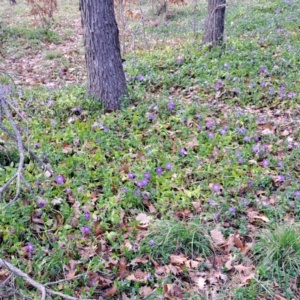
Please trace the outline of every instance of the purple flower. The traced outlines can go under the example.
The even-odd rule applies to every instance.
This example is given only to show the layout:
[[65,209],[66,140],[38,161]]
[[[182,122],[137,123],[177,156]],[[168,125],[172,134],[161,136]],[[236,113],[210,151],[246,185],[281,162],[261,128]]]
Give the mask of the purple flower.
[[163,171],[161,167],[156,167],[155,169],[156,173],[160,174],[161,172],[162,174],[162,170]]
[[64,182],[64,179],[62,175],[60,175],[56,177],[55,178],[56,183],[61,184]]
[[152,113],[148,113],[147,116],[148,119],[151,120],[153,119],[153,114]]
[[284,181],[285,179],[283,175],[278,175],[277,177],[278,181]]
[[85,212],[84,216],[86,220],[89,220],[90,218],[90,212],[88,211],[86,212]]
[[149,172],[145,172],[144,174],[144,178],[149,179],[150,177],[150,173]]
[[179,154],[184,155],[187,153],[185,149],[186,148],[180,148],[179,150]]
[[217,203],[212,200],[214,199],[209,198],[208,201],[209,204],[213,206],[217,205]]
[[34,185],[38,185],[39,183],[38,179],[34,181]]
[[245,136],[243,139],[243,140],[248,142],[249,140],[250,142],[250,137],[249,136]]
[[144,186],[148,184],[148,179],[147,178],[143,178],[141,181],[142,186]]
[[295,197],[300,197],[300,191],[295,191],[294,194]]
[[143,75],[142,74],[138,74],[138,80],[141,81],[144,79]]
[[245,199],[245,200],[242,201],[243,206],[244,205],[248,205],[249,203],[249,201]]
[[261,86],[264,87],[266,86],[266,82],[261,82]]
[[80,187],[78,187],[77,190],[78,192],[82,192],[82,188]]
[[132,172],[128,172],[128,178],[132,180],[136,177],[135,176]]
[[211,138],[215,135],[214,134],[213,132],[208,132],[208,137]]
[[230,213],[234,214],[236,211],[236,209],[232,206],[230,207],[228,208],[230,209],[228,209]]
[[172,168],[172,163],[168,162],[165,166],[166,169],[169,170]]
[[39,142],[34,142],[34,147],[37,148],[41,145],[40,144]]
[[146,280],[150,280],[151,278],[151,273],[147,273],[145,276]]
[[29,253],[32,253],[34,250],[34,248],[32,244],[31,243],[27,243],[26,248]]
[[67,194],[70,193],[70,188],[65,188],[65,191]]
[[243,161],[242,157],[238,157],[238,163],[241,164],[243,163]]
[[197,124],[196,125],[197,130],[201,130],[201,125]]
[[253,138],[255,142],[258,142],[259,141],[259,137],[258,136],[254,136]]
[[56,122],[53,118],[50,122],[52,126],[53,124],[53,126],[56,125]]
[[283,162],[282,161],[278,161],[277,164],[278,167],[282,167],[283,166]]
[[200,117],[202,116],[198,113],[194,116],[198,119],[202,118]]
[[140,195],[140,190],[135,190],[134,193],[136,195]]
[[216,221],[219,219],[220,215],[219,214],[215,214],[217,215],[214,215],[213,220]]
[[273,94],[274,90],[272,87],[270,88],[269,89],[269,93],[272,94]]
[[253,88],[254,86],[253,82],[252,84],[251,82],[249,85],[249,88]]
[[90,233],[90,227],[86,225],[82,227],[82,231],[85,235],[86,234]]
[[260,72],[262,73],[266,73],[267,71],[267,70],[264,66],[260,66]]
[[226,128],[224,127],[220,129],[220,132],[223,136],[226,132]]
[[220,186],[218,184],[214,183],[212,186],[212,190],[217,192],[218,190],[219,192]]
[[38,203],[40,207],[44,207],[45,203],[44,201],[39,201],[39,203]]
[[202,162],[204,161],[200,160],[198,161],[199,165],[202,165],[204,163]]
[[142,187],[143,185],[142,181],[137,181],[136,184],[137,187]]
[[252,149],[254,151],[252,152],[259,153],[259,145],[253,145]]
[[179,56],[178,58],[177,56],[177,60],[178,64],[181,64],[183,62],[184,58],[183,56]]
[[123,193],[127,193],[125,192],[127,191],[125,187],[122,187],[121,190]]
[[290,97],[290,98],[294,96],[296,94],[292,91],[289,91],[288,93],[288,97]]
[[267,159],[264,159],[262,162],[263,167],[267,167],[269,163]]
[[171,100],[168,104],[168,108],[171,110],[175,109],[174,108],[174,102]]
[[149,242],[149,244],[152,248],[153,247],[155,243],[154,240],[151,239]]
[[285,86],[283,85],[281,85],[280,88],[281,91],[284,91],[285,90]]
[[247,183],[248,186],[252,185],[252,181],[250,180],[248,180]]

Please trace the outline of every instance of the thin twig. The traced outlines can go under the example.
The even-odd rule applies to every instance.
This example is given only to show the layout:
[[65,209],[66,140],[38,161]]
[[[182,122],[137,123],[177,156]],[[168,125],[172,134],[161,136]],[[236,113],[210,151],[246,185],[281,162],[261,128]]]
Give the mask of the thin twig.
[[14,274],[23,278],[24,280],[37,289],[42,293],[41,300],[45,300],[47,295],[55,295],[68,300],[93,300],[91,299],[86,299],[74,297],[49,289],[46,288],[45,285],[41,284],[34,280],[21,270],[14,266],[10,263],[4,259],[0,258],[0,267],[2,267],[2,266],[6,268]]
[[34,280],[25,273],[11,264],[7,261],[0,258],[0,266],[2,266],[6,268],[12,272],[16,275],[21,277],[27,282],[31,285],[38,289],[42,293],[41,300],[45,300],[46,298],[46,288],[42,285]]
[[78,275],[77,275],[71,278],[66,279],[62,279],[57,281],[45,283],[44,286],[56,285],[57,284],[64,282],[70,281],[75,279],[80,278],[84,276],[86,276],[86,274],[80,274]]

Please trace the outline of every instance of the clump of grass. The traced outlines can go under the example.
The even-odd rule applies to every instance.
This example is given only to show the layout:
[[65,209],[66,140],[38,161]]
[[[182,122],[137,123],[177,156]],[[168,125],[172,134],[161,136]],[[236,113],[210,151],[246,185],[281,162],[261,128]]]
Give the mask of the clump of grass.
[[45,59],[49,59],[51,60],[57,58],[61,58],[62,56],[62,55],[61,51],[52,51],[47,53],[46,52]]
[[258,236],[258,240],[253,247],[253,254],[254,258],[264,270],[276,277],[276,274],[280,274],[282,270],[287,274],[292,276],[296,274],[300,274],[300,228],[299,224],[293,224],[289,225],[279,226],[272,230],[265,230],[261,232]]
[[186,221],[178,221],[173,218],[169,220],[156,220],[150,227],[147,235],[141,244],[140,252],[150,252],[151,256],[155,259],[157,259],[167,263],[169,254],[177,254],[182,253],[187,255],[192,258],[199,256],[207,256],[211,251],[211,240],[207,232],[205,227],[197,217],[195,217]]

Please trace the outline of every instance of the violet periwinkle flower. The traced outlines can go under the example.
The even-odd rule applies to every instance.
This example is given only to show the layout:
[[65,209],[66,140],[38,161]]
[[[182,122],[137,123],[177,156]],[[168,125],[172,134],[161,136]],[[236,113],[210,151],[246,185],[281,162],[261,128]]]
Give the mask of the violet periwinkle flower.
[[269,163],[267,159],[264,159],[262,162],[263,167],[267,167]]
[[156,167],[155,171],[157,171],[155,172],[159,174],[162,173],[162,171],[163,171],[161,167]]
[[128,178],[132,180],[136,177],[135,176],[132,172],[128,172]]
[[180,148],[179,150],[179,154],[184,155],[187,153],[185,149],[186,148]]
[[235,208],[231,206],[232,207],[228,207],[230,208],[228,209],[230,213],[235,214],[236,210]]
[[64,179],[62,175],[59,175],[56,177],[55,178],[56,183],[61,184],[64,182]]
[[89,220],[90,218],[90,212],[88,211],[86,212],[85,212],[84,216],[86,220]]
[[220,187],[218,184],[214,183],[212,186],[212,190],[216,192],[219,191]]
[[165,166],[166,169],[169,170],[172,168],[172,163],[168,162]]
[[86,234],[90,233],[90,227],[86,225],[82,227],[82,231],[85,235]]
[[27,243],[26,248],[29,253],[32,253],[34,250],[34,248],[32,244],[31,243]]
[[149,242],[149,244],[152,248],[153,247],[155,243],[154,240],[151,239]]
[[175,109],[174,108],[174,102],[171,100],[168,104],[168,108],[171,110]]

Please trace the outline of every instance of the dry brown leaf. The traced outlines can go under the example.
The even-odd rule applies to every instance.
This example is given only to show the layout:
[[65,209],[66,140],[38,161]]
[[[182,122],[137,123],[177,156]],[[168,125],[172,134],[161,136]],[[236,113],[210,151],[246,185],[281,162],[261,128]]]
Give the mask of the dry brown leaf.
[[236,257],[235,255],[231,256],[233,255],[229,255],[228,261],[225,263],[225,268],[226,266],[227,270],[231,270],[232,268],[232,263]]
[[182,299],[182,296],[183,294],[181,290],[177,285],[173,284],[163,284],[163,286],[164,296],[169,299]]
[[147,215],[143,213],[141,213],[137,215],[136,218],[137,221],[140,221],[140,224],[148,225],[149,223],[152,219],[152,217]]
[[140,287],[139,290],[139,295],[144,296],[151,294],[153,290],[151,287],[147,286],[142,286],[144,287]]
[[206,279],[202,277],[199,277],[198,280],[197,284],[200,290],[204,290],[206,283]]
[[126,269],[127,263],[126,258],[124,257],[122,257],[119,261],[118,263],[119,269],[117,277],[120,279],[124,279],[126,276],[128,272]]
[[172,255],[172,254],[169,256],[171,264],[178,265],[182,265],[187,261],[187,257],[183,255]]
[[277,300],[286,300],[286,298],[278,294],[276,294],[274,295]]
[[103,294],[103,298],[108,298],[106,297],[113,296],[117,291],[117,286],[115,283],[112,288],[106,290],[104,296]]
[[258,215],[254,216],[250,216],[251,219],[257,219],[261,220],[265,222],[269,222],[270,220],[265,216],[261,216]]
[[198,261],[192,260],[188,260],[185,262],[185,266],[190,269],[194,269],[198,267],[199,263]]
[[217,245],[221,245],[225,243],[225,239],[222,233],[217,229],[214,229],[210,231],[210,234],[214,243]]
[[130,263],[130,265],[133,265],[139,263],[144,263],[148,262],[148,258],[142,255],[140,256],[139,256],[133,259]]

